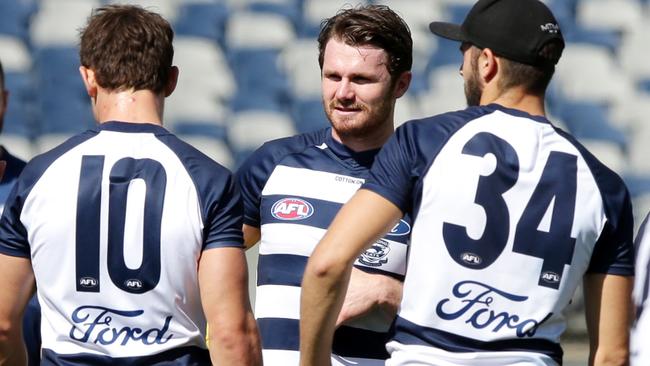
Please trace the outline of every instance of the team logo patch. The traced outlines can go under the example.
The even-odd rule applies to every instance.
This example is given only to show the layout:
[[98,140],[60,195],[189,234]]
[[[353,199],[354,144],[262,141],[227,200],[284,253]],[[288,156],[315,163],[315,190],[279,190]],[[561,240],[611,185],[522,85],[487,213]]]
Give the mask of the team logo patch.
[[387,235],[394,236],[402,236],[410,234],[411,228],[410,226],[405,220],[401,219],[400,220],[392,229]]
[[124,284],[127,288],[136,289],[141,289],[143,286],[142,282],[138,279],[129,279],[125,281]]
[[307,201],[297,198],[283,198],[274,203],[271,209],[271,213],[274,218],[281,220],[287,220],[291,221],[298,220],[302,220],[310,217],[314,212],[313,206]]
[[481,257],[473,253],[469,252],[465,252],[461,254],[460,259],[464,262],[470,265],[478,265],[482,263],[482,261]]
[[98,284],[98,280],[92,277],[82,277],[79,281],[79,285],[86,288],[93,288],[97,286]]
[[368,249],[358,257],[359,262],[365,265],[375,267],[380,266],[388,262],[388,255],[391,249],[390,250],[389,242],[381,238]]
[[548,271],[544,272],[543,272],[541,276],[541,280],[548,283],[555,284],[560,282],[560,275],[554,272]]

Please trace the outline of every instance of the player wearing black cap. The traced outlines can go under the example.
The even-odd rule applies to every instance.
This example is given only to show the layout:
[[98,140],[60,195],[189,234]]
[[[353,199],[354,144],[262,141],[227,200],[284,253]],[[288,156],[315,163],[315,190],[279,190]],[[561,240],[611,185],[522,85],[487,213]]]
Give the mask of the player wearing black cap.
[[391,355],[386,365],[561,365],[563,353],[558,340],[566,328],[564,313],[578,285],[583,281],[591,352],[589,365],[621,365],[627,362],[633,265],[632,216],[629,194],[621,179],[592,155],[570,135],[556,127],[545,117],[544,94],[564,47],[562,33],[550,10],[538,0],[479,0],[461,25],[435,22],[429,26],[434,33],[460,42],[464,60],[461,69],[469,108],[462,110],[402,124],[376,157],[368,181],[342,209],[315,250],[305,270],[301,306],[301,330],[301,356],[304,365],[327,364],[322,351],[329,347],[338,309],[343,298],[352,260],[405,213],[413,218],[408,266],[401,305],[394,325],[395,335],[387,347]]

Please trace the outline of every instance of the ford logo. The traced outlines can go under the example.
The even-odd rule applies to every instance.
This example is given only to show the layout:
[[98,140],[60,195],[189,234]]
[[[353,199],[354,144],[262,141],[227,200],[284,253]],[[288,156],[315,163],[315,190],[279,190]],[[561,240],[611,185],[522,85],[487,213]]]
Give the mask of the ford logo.
[[392,229],[388,234],[388,235],[393,236],[402,236],[410,234],[411,228],[410,226],[405,220],[401,219],[400,220]]

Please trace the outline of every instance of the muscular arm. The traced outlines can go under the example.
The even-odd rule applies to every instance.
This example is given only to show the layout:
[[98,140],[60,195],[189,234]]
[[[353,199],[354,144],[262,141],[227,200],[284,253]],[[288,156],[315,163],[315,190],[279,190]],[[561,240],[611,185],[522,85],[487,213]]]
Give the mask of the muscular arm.
[[259,242],[261,238],[261,233],[260,228],[244,224],[243,226],[244,242],[245,250],[249,249]]
[[34,278],[29,258],[15,257],[0,254],[0,296],[0,365],[25,365],[27,361],[26,350],[22,338],[22,318],[25,307],[30,297],[34,290]]
[[308,261],[302,285],[300,335],[301,364],[310,366],[329,365],[332,340],[336,321],[342,305],[350,276],[352,264],[361,251],[392,228],[403,214],[395,205],[373,192],[361,188],[341,210]]
[[243,251],[239,248],[214,248],[205,250],[202,254],[199,264],[199,283],[202,306],[208,322],[208,345],[213,365],[262,365],[259,333],[251,309],[248,295],[246,262]]
[[601,274],[586,274],[584,280],[585,307],[587,327],[590,341],[590,352],[589,365],[599,366],[610,365],[627,365],[628,361],[629,331],[632,315],[631,294],[633,283],[633,277],[629,277]]

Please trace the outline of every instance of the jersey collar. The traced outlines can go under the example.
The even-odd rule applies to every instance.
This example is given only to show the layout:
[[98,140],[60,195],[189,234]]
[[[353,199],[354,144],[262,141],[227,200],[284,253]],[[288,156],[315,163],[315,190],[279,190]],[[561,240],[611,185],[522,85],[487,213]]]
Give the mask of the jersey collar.
[[110,131],[119,132],[142,133],[146,133],[167,134],[169,133],[165,128],[159,125],[150,123],[133,123],[118,121],[109,121],[107,122],[101,123],[96,127],[96,131]]
[[366,168],[370,168],[373,162],[375,157],[380,149],[374,149],[357,152],[352,150],[334,139],[332,135],[332,131],[330,126],[326,135],[325,142],[328,147],[339,159],[348,164],[355,167],[362,166]]

